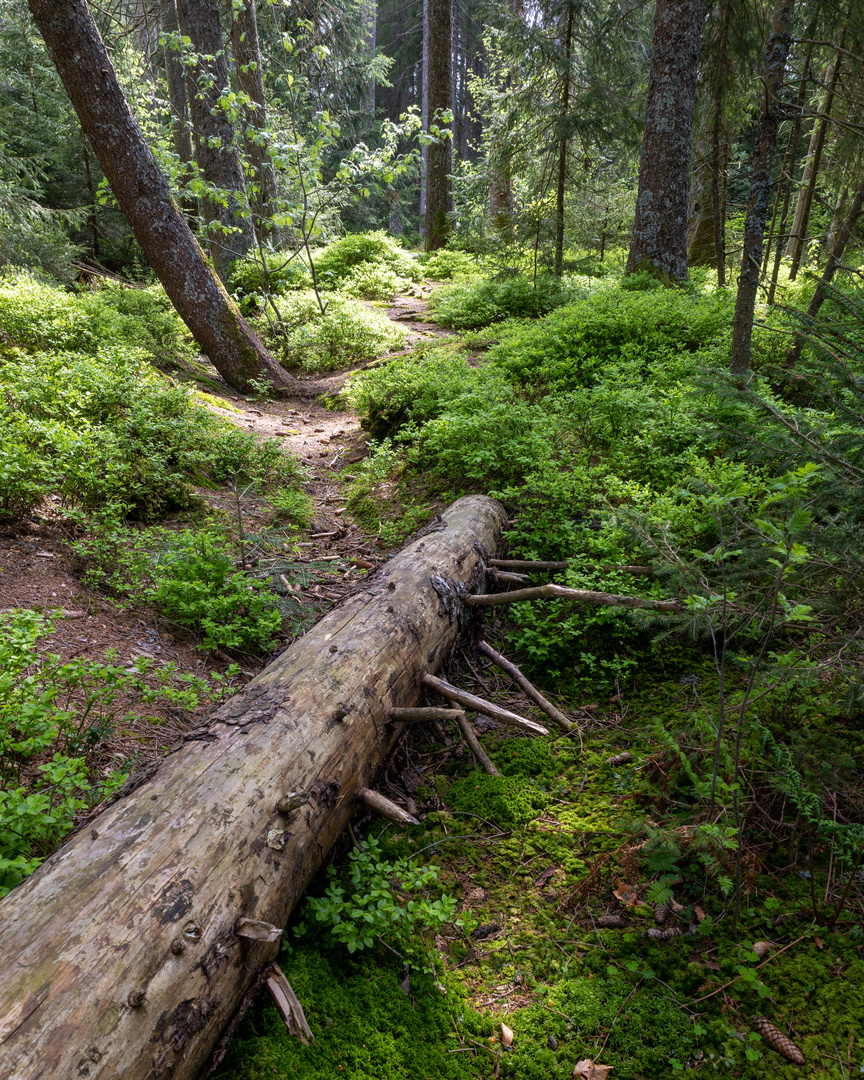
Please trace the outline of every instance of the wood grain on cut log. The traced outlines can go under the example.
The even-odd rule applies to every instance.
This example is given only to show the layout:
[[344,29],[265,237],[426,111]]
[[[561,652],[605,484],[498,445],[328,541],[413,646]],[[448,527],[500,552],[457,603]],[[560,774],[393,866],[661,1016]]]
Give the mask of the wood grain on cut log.
[[494,550],[507,517],[498,502],[478,495],[457,501],[443,516],[443,527],[402,550],[359,592],[334,609],[183,742],[143,784],[102,813],[0,903],[0,1075],[25,1080],[87,1077],[91,1080],[191,1080],[198,1077],[248,992],[277,954],[279,943],[238,937],[240,918],[282,927],[326,853],[355,810],[357,792],[369,782],[401,729],[388,721],[389,708],[416,705],[424,673],[437,668],[453,646],[459,626],[429,579],[446,577],[475,591],[485,578],[478,549]]

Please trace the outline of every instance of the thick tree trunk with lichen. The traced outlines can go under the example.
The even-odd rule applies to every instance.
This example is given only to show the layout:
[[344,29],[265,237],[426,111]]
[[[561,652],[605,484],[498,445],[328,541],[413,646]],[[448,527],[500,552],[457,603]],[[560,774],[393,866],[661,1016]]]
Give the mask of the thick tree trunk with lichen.
[[297,385],[273,359],[250,328],[209,265],[174,200],[126,100],[106,50],[84,0],[29,0],[29,7],[81,123],[119,205],[153,269],[195,339],[229,385],[244,392],[252,389],[252,380],[266,380],[279,389]]
[[[451,107],[451,33],[452,21],[451,0],[424,0],[424,52],[425,126],[446,127],[440,115]],[[451,140],[442,138],[426,145],[424,246],[426,251],[432,251],[444,246],[451,230],[449,215],[453,208],[450,178],[451,164]]]
[[334,609],[161,762],[155,774],[84,827],[0,904],[0,1075],[22,1080],[114,1080],[195,1080],[219,1052],[250,988],[279,952],[279,943],[243,938],[243,918],[281,927],[353,812],[360,789],[367,785],[395,739],[388,709],[417,703],[423,678],[447,657],[459,630],[457,583],[474,592],[486,579],[480,552],[494,549],[506,524],[506,511],[490,498],[470,495],[444,511],[442,523],[395,556],[361,590]]
[[189,103],[196,159],[201,175],[213,194],[203,194],[202,204],[207,225],[211,258],[221,280],[226,283],[231,264],[248,253],[254,241],[252,222],[247,208],[243,172],[236,146],[234,125],[227,110],[220,106],[220,99],[229,91],[228,72],[217,0],[176,0],[180,31],[189,38],[196,55],[196,63],[189,71],[190,94]]
[[688,192],[691,146],[703,5],[702,0],[656,0],[647,104],[640,163],[636,214],[626,273],[647,270],[668,283],[687,279],[687,236]]
[[749,368],[755,303],[761,268],[764,236],[771,182],[771,169],[779,124],[782,117],[782,87],[790,43],[794,0],[777,0],[766,50],[763,76],[764,96],[762,109],[756,132],[751,163],[751,184],[745,224],[742,256],[732,333],[730,371],[737,375],[744,375]]

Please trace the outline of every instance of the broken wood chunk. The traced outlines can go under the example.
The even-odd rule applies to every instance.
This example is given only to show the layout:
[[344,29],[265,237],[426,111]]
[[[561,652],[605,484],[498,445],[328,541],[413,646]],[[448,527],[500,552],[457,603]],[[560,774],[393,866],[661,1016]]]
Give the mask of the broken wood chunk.
[[277,802],[275,808],[278,814],[286,816],[291,814],[309,801],[310,797],[309,793],[301,791],[294,791],[282,796]]
[[398,708],[393,707],[389,711],[388,718],[391,722],[412,723],[429,722],[453,719],[453,709],[434,707]]
[[573,722],[551,703],[524,675],[518,667],[482,640],[478,645],[478,650],[490,659],[514,680],[535,703],[544,712],[564,730],[569,731],[574,727]]
[[488,774],[494,776],[501,776],[500,772],[482,747],[472,726],[462,710],[447,710],[458,726],[466,742],[480,767]]
[[464,601],[467,605],[485,607],[541,599],[552,599],[556,598],[598,606],[637,608],[676,613],[684,610],[683,606],[675,601],[656,600],[589,590],[575,589],[550,583],[540,586],[515,590],[505,593],[478,594],[465,596]]
[[422,678],[423,685],[462,706],[487,715],[502,722],[510,724],[536,735],[548,735],[549,731],[544,726],[467,692],[458,689],[442,679],[427,674]]
[[281,969],[275,963],[271,968],[265,981],[265,985],[289,1033],[299,1039],[306,1047],[315,1041],[302,1008],[290,984]]
[[607,759],[607,764],[613,767],[615,767],[629,763],[633,761],[633,757],[632,753],[625,751]]
[[276,942],[282,935],[283,931],[279,928],[264,921],[240,917],[235,925],[235,934],[239,937],[250,940],[268,942]]
[[359,800],[400,826],[410,825],[419,825],[419,821],[395,803],[379,793],[364,787],[358,791],[357,796]]

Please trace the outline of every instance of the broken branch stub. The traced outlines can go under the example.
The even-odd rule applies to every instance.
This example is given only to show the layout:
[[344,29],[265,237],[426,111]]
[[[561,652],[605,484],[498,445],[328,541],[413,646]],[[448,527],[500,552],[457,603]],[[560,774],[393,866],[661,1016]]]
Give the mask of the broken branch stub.
[[545,585],[515,590],[505,593],[481,594],[466,596],[463,601],[469,606],[486,607],[540,599],[562,599],[597,606],[635,608],[678,613],[684,611],[684,606],[675,601],[661,601],[588,590],[574,589],[551,583]]
[[490,558],[488,563],[492,568],[523,569],[527,571],[544,570],[565,570],[571,568],[599,571],[616,571],[634,575],[653,576],[653,568],[649,566],[633,565],[613,565],[579,564],[574,561],[546,561]]
[[315,1041],[307,1021],[302,1007],[284,973],[277,965],[273,963],[265,981],[265,985],[277,1010],[286,1026],[288,1033],[298,1038],[302,1044],[307,1046]]
[[[407,546],[235,695],[181,741],[150,776],[99,815],[98,830],[81,830],[0,903],[0,1075],[21,1080],[74,1077],[92,1080],[198,1080],[255,983],[278,955],[279,942],[238,938],[235,929],[240,918],[282,926],[354,811],[358,790],[369,784],[401,731],[387,720],[390,707],[417,704],[424,672],[441,664],[456,640],[460,625],[443,606],[429,579],[442,574],[474,591],[483,584],[480,550],[495,550],[507,517],[498,503],[481,495],[459,500],[443,514],[442,528]],[[288,795],[290,819],[274,805]],[[291,794],[310,796],[297,807]]]
[[357,796],[360,801],[382,815],[400,826],[410,825],[419,825],[419,821],[397,804],[376,791],[363,787],[358,791]]
[[548,735],[549,731],[544,726],[467,692],[456,688],[444,680],[425,674],[422,681],[424,686],[468,709],[485,714],[504,723],[510,724],[536,735]]
[[451,716],[459,728],[467,744],[481,768],[489,775],[498,776],[502,775],[483,748],[478,739],[476,733],[462,710],[450,710]]
[[389,713],[389,718],[391,722],[409,723],[432,722],[452,719],[453,714],[451,709],[435,707],[418,707],[416,708],[390,708]]

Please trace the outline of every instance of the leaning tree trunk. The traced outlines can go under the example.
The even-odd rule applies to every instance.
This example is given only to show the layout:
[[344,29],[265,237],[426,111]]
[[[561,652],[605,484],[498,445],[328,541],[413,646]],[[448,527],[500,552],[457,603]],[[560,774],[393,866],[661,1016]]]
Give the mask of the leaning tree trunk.
[[203,194],[202,203],[208,228],[211,258],[222,282],[226,282],[230,264],[249,253],[254,239],[251,219],[247,210],[243,172],[236,146],[234,125],[227,110],[221,106],[221,98],[229,91],[227,67],[217,0],[176,0],[180,31],[189,38],[196,55],[196,64],[190,71],[191,92],[189,103],[197,163],[205,183],[213,192]]
[[667,283],[687,280],[687,235],[688,191],[692,133],[703,5],[702,0],[656,0],[647,104],[640,163],[636,213],[626,273],[648,270]]
[[[451,107],[451,0],[424,0],[424,69],[427,127],[445,127],[440,115]],[[424,245],[426,251],[433,251],[444,246],[450,231],[449,213],[452,209],[452,194],[450,181],[451,161],[451,140],[439,138],[426,146],[425,214]]]
[[244,392],[253,389],[252,380],[266,380],[279,389],[297,385],[267,352],[206,262],[202,252],[178,208],[131,111],[85,0],[29,0],[29,7],[81,123],[119,205],[153,269],[195,339],[229,385]]
[[756,132],[751,163],[751,184],[745,224],[742,258],[732,332],[730,372],[737,375],[746,374],[750,361],[754,312],[762,260],[762,250],[771,181],[771,168],[779,125],[783,112],[782,89],[786,62],[790,45],[794,0],[777,0],[766,50],[763,79],[765,95],[761,114]]
[[273,202],[276,192],[276,183],[273,164],[268,151],[266,131],[266,102],[263,77],[263,64],[260,50],[255,0],[244,0],[243,5],[232,12],[232,43],[236,72],[237,89],[248,97],[249,103],[244,108],[244,147],[250,173],[249,200],[259,238],[272,230],[270,219],[273,213]]
[[354,810],[357,798],[394,742],[396,731],[387,721],[389,708],[413,705],[420,697],[422,677],[442,664],[457,636],[460,582],[471,591],[484,586],[482,550],[495,548],[507,519],[502,506],[487,497],[463,497],[423,536],[394,557],[362,590],[336,608],[196,730],[143,783],[85,826],[0,904],[0,1075],[21,1080],[197,1078],[225,1040],[250,988],[279,952],[278,941],[249,940],[240,919],[282,926]]

